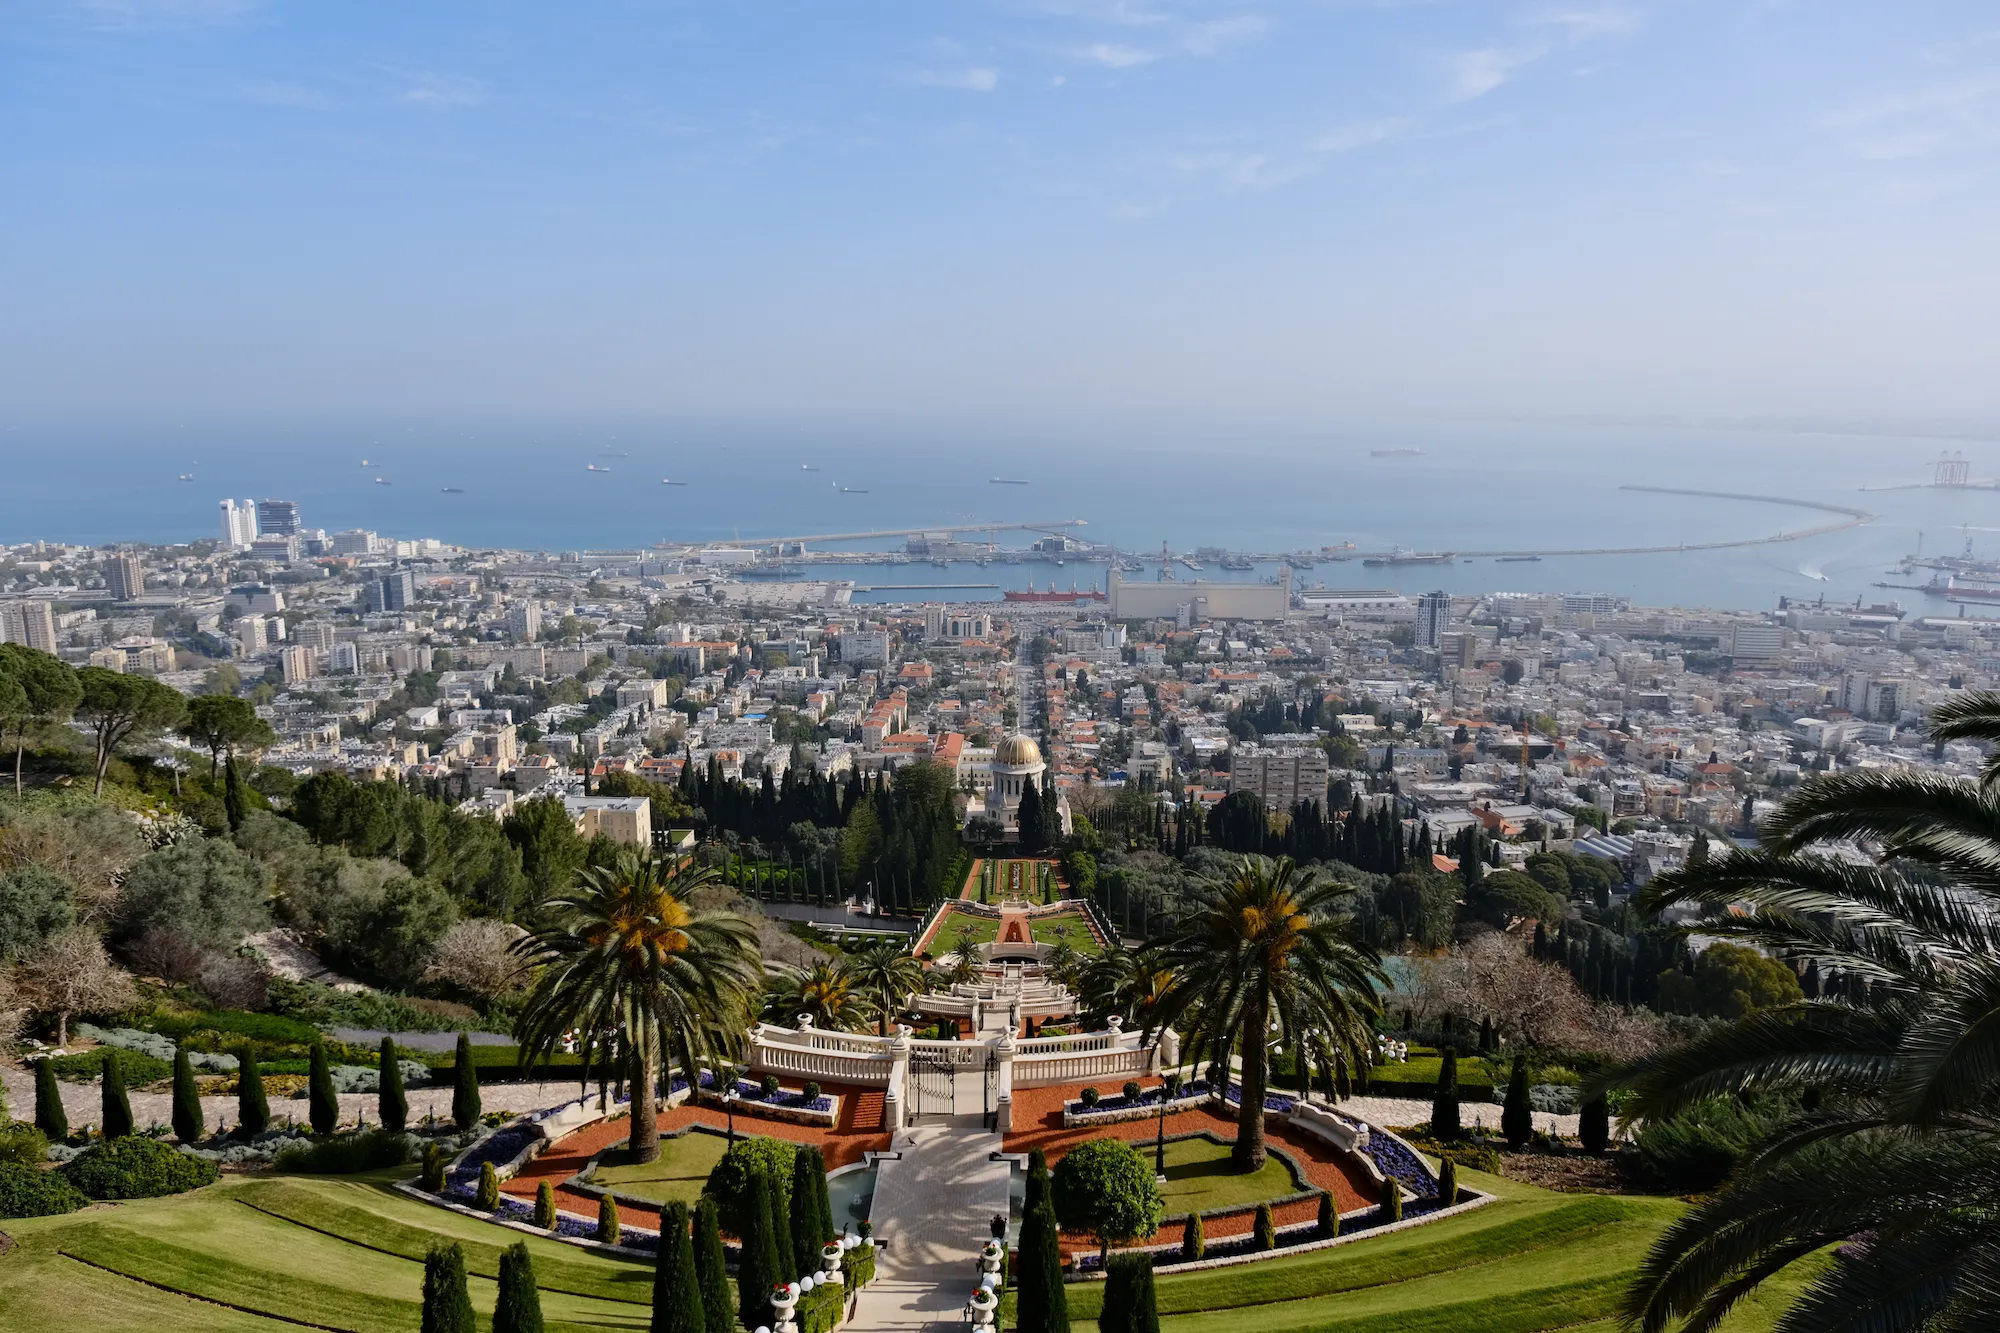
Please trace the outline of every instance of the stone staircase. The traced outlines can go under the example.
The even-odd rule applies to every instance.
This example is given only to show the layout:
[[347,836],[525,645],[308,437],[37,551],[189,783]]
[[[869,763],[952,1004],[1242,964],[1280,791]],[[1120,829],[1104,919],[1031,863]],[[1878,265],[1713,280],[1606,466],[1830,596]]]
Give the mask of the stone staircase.
[[989,1235],[989,1218],[1009,1212],[1009,1163],[990,1160],[1001,1148],[1001,1135],[970,1127],[936,1124],[898,1133],[890,1148],[900,1156],[880,1161],[871,1215],[876,1237],[884,1244],[875,1281],[861,1293],[850,1329],[860,1333],[882,1330],[942,1330],[962,1327],[965,1304],[977,1283],[977,1255]]

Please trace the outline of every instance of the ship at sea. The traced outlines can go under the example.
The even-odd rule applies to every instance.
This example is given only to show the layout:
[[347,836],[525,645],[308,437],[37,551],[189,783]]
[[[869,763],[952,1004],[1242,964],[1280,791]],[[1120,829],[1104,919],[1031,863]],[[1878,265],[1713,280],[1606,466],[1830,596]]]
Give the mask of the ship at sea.
[[1031,484],[1028,480],[1020,479],[1011,479],[999,477],[994,477],[989,479],[989,484],[999,484],[1019,486],[1023,486]]
[[1083,600],[1106,601],[1106,593],[1096,588],[1080,590],[1073,584],[1067,592],[1057,591],[1052,579],[1046,592],[1035,590],[1031,579],[1027,590],[1004,590],[1002,594],[1004,600],[1011,602],[1046,603],[1067,603]]
[[1526,562],[1542,562],[1543,556],[1530,554],[1528,555],[1517,555],[1496,557],[1496,562],[1503,563]]
[[1418,457],[1422,456],[1423,451],[1417,448],[1409,447],[1399,447],[1395,448],[1370,450],[1370,456],[1377,458],[1397,458]]
[[1417,565],[1440,565],[1453,563],[1456,557],[1453,552],[1437,552],[1429,553],[1408,551],[1397,547],[1385,556],[1375,556],[1364,558],[1362,562],[1365,567],[1375,567]]
[[1920,588],[1926,595],[1956,601],[2000,602],[2000,587],[1960,585],[1952,575],[1941,582],[1935,579]]

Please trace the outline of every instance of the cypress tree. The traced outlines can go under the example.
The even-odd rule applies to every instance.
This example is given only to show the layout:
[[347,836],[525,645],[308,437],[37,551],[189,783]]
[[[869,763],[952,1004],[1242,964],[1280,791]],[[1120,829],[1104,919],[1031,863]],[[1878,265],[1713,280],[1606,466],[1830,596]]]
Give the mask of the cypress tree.
[[792,1201],[787,1188],[781,1188],[779,1180],[774,1177],[770,1180],[771,1222],[769,1241],[772,1266],[770,1270],[772,1283],[791,1282],[799,1275],[793,1268],[795,1234],[792,1221]]
[[452,1116],[455,1129],[462,1133],[471,1128],[481,1115],[481,1102],[476,1068],[473,1059],[469,1034],[462,1032],[458,1036],[455,1055],[455,1085],[452,1108]]
[[475,1196],[475,1206],[485,1211],[497,1211],[499,1207],[499,1184],[493,1164],[489,1161],[482,1164]]
[[176,1050],[174,1065],[172,1107],[172,1125],[177,1138],[182,1144],[191,1144],[202,1138],[205,1126],[198,1088],[195,1082],[190,1057],[184,1047]]
[[378,1120],[383,1128],[394,1133],[403,1133],[407,1124],[407,1100],[401,1069],[392,1038],[386,1036],[382,1039],[379,1060],[378,1091]]
[[1529,1097],[1528,1071],[1524,1056],[1517,1053],[1513,1063],[1502,1112],[1502,1131],[1510,1147],[1517,1150],[1525,1146],[1532,1135],[1532,1109]]
[[132,1115],[122,1070],[111,1047],[102,1052],[101,1103],[103,1136],[108,1140],[128,1136],[133,1132]]
[[1057,1227],[1051,1206],[1045,1201],[1025,1215],[1021,1233],[1021,1260],[1018,1268],[1017,1333],[1069,1333],[1070,1325],[1057,1236]]
[[1449,1157],[1442,1159],[1437,1179],[1438,1185],[1438,1199],[1440,1207],[1452,1207],[1458,1199],[1457,1171],[1455,1162]]
[[793,1273],[799,1275],[815,1272],[819,1267],[821,1247],[831,1240],[830,1204],[823,1222],[820,1201],[815,1195],[815,1177],[819,1194],[825,1194],[823,1159],[817,1147],[801,1146],[795,1151],[791,1195],[791,1233],[788,1242],[791,1248]]
[[66,1112],[61,1099],[60,1087],[48,1057],[35,1061],[36,1096],[35,1101],[35,1125],[52,1143],[65,1141],[69,1135]]
[[226,821],[232,834],[240,830],[246,813],[246,803],[243,791],[243,785],[236,761],[233,754],[226,763],[224,801]]
[[1024,1218],[1038,1207],[1049,1202],[1049,1171],[1044,1150],[1037,1146],[1030,1151],[1023,1209]]
[[1179,1255],[1181,1262],[1195,1262],[1200,1260],[1205,1252],[1205,1234],[1199,1211],[1189,1213],[1183,1227],[1183,1235]]
[[538,1291],[534,1277],[531,1257],[525,1242],[518,1242],[502,1251],[499,1262],[498,1283],[499,1292],[492,1325],[493,1333],[543,1333],[544,1326]]
[[339,1108],[330,1068],[323,1043],[315,1039],[310,1049],[309,1062],[309,1117],[314,1133],[321,1135],[331,1134],[338,1125]]
[[538,1228],[553,1230],[557,1221],[556,1205],[551,1180],[543,1179],[538,1186],[534,1206],[533,1221]]
[[246,1137],[261,1133],[268,1127],[269,1111],[262,1076],[252,1049],[246,1045],[238,1052],[238,1106],[239,1132]]
[[427,1191],[434,1194],[442,1193],[446,1166],[446,1158],[438,1143],[432,1142],[425,1145],[422,1157],[422,1187]]
[[1386,1177],[1383,1183],[1380,1202],[1380,1213],[1385,1224],[1401,1221],[1403,1212],[1401,1188],[1395,1177]]
[[1457,1141],[1461,1134],[1461,1123],[1456,1049],[1447,1045],[1442,1052],[1440,1071],[1435,1087],[1430,1119],[1430,1132],[1433,1139],[1442,1143]]
[[622,1240],[622,1227],[617,1203],[614,1197],[607,1193],[601,1197],[597,1228],[596,1239],[605,1244],[614,1245],[620,1244]]
[[1139,1252],[1121,1255],[1114,1261],[1125,1268],[1126,1275],[1122,1293],[1124,1307],[1121,1327],[1124,1333],[1160,1333],[1154,1279],[1154,1260],[1152,1254]]
[[769,1293],[777,1278],[777,1256],[773,1241],[772,1191],[766,1174],[761,1169],[750,1172],[747,1223],[741,1242],[737,1284],[737,1314],[744,1328],[754,1329],[764,1323],[769,1306]]
[[1319,1199],[1316,1234],[1321,1239],[1336,1237],[1339,1233],[1340,1218],[1333,1196],[1330,1192],[1322,1192]]
[[694,1251],[707,1333],[734,1333],[737,1328],[726,1269],[726,1260],[719,1227],[719,1208],[713,1196],[704,1194],[698,1201],[695,1212]]
[[433,1244],[426,1257],[421,1312],[421,1333],[475,1333],[476,1323],[468,1291],[463,1251],[459,1244]]
[[1608,1101],[1605,1096],[1600,1095],[1585,1101],[1580,1109],[1579,1138],[1585,1151],[1593,1155],[1600,1155],[1608,1148],[1610,1140]]
[[1133,1299],[1133,1270],[1129,1261],[1133,1256],[1121,1253],[1110,1257],[1106,1263],[1099,1321],[1099,1333],[1130,1333],[1129,1321]]
[[1495,1033],[1490,1016],[1484,1016],[1481,1021],[1479,1041],[1479,1048],[1481,1052],[1491,1052],[1495,1047]]
[[1271,1208],[1268,1202],[1258,1204],[1255,1215],[1253,1230],[1253,1248],[1260,1251],[1268,1251],[1276,1248],[1276,1238],[1274,1221]]
[[663,1210],[654,1284],[650,1333],[708,1333],[702,1287],[690,1232],[689,1212],[685,1203],[673,1202]]

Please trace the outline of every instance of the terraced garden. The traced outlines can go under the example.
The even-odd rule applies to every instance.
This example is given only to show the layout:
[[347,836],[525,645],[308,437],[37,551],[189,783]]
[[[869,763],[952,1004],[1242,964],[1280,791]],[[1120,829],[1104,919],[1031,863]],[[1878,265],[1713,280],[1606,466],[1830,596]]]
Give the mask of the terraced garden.
[[640,1164],[631,1161],[625,1148],[606,1150],[589,1182],[607,1188],[622,1196],[628,1195],[657,1203],[686,1202],[691,1205],[699,1196],[713,1167],[721,1160],[728,1145],[725,1136],[691,1128],[688,1132],[662,1139],[660,1156],[652,1163]]
[[[9,1327],[131,1330],[135,1333],[237,1333],[302,1327],[359,1332],[416,1329],[425,1249],[437,1239],[464,1245],[476,1309],[492,1310],[500,1251],[522,1234],[404,1198],[382,1174],[341,1180],[295,1177],[230,1179],[192,1195],[122,1204],[62,1217],[8,1223],[17,1244],[0,1259],[0,1305]],[[1533,1333],[1557,1328],[1612,1333],[1620,1292],[1647,1245],[1682,1206],[1668,1199],[1562,1195],[1467,1171],[1464,1183],[1499,1195],[1499,1202],[1457,1218],[1333,1249],[1160,1279],[1158,1294],[1164,1329],[1206,1333],[1457,1333]],[[550,1329],[641,1329],[647,1325],[651,1267],[530,1238]],[[1777,1308],[1807,1274],[1739,1307],[1723,1327],[1737,1333],[1771,1328]],[[1101,1286],[1084,1282],[1067,1288],[1077,1328],[1089,1328],[1100,1310]]]

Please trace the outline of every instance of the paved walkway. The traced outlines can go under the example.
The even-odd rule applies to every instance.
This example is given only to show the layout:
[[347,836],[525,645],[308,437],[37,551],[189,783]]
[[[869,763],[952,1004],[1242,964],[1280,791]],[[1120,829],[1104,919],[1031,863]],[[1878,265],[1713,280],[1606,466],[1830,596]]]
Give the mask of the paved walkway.
[[881,1161],[871,1213],[876,1235],[887,1244],[878,1262],[878,1277],[860,1296],[852,1329],[859,1333],[875,1330],[940,1330],[962,1327],[964,1306],[977,1283],[977,1255],[990,1234],[989,1218],[1009,1212],[1009,1162],[991,1160],[1001,1149],[1000,1135],[976,1129],[942,1125],[905,1131],[895,1137],[891,1149],[900,1156]]

